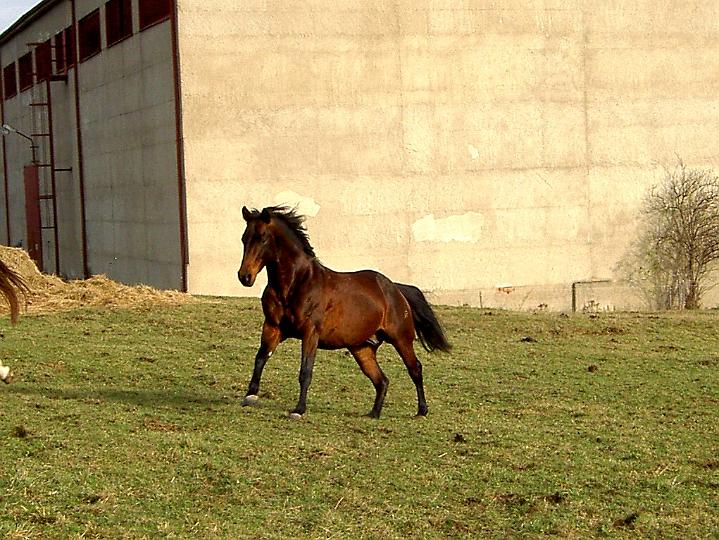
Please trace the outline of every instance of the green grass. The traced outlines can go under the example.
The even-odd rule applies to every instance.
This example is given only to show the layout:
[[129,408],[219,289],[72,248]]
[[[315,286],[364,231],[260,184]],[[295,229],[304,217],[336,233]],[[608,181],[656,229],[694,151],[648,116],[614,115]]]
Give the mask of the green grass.
[[209,300],[177,307],[114,311],[86,310],[22,318],[20,326],[1,325],[3,359],[16,370],[16,383],[0,388],[0,538],[442,538],[585,537],[715,538],[719,529],[719,312],[668,314],[533,315],[463,308],[438,308],[455,348],[451,355],[422,355],[430,414],[426,420],[415,420],[415,390],[398,357],[385,345],[380,361],[391,382],[381,421],[361,417],[372,407],[372,386],[345,352],[320,351],[304,420],[294,423],[284,417],[297,399],[298,343],[284,343],[267,365],[257,408],[242,408],[262,318],[257,300]]

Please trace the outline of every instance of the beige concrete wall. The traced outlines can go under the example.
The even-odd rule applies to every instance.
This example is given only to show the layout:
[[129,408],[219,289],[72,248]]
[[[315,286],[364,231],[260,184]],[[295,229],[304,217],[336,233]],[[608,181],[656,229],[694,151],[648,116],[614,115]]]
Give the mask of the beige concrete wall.
[[[568,309],[573,281],[613,278],[613,268],[633,231],[635,211],[647,186],[661,177],[661,164],[673,162],[676,153],[691,165],[719,166],[716,138],[719,121],[719,46],[715,2],[654,2],[514,1],[510,2],[402,0],[358,2],[319,0],[297,2],[180,0],[179,17],[187,186],[191,292],[215,294],[245,294],[234,276],[241,260],[241,207],[299,202],[311,214],[307,227],[318,255],[329,266],[339,269],[376,268],[396,280],[418,284],[440,302],[467,303],[531,309],[546,303],[550,309]],[[624,294],[618,289],[614,300],[602,293],[607,305],[618,305]]]

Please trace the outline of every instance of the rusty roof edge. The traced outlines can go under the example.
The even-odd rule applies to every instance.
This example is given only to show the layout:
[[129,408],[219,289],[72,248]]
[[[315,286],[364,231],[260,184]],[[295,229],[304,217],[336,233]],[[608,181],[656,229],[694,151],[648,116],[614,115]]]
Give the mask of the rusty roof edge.
[[54,6],[64,0],[43,0],[36,5],[24,14],[0,35],[0,47],[9,41],[17,34],[24,29]]

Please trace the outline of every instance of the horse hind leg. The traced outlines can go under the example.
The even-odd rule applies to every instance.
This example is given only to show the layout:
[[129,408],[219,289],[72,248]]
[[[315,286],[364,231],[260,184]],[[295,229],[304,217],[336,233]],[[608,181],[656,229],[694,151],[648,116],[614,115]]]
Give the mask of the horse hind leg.
[[363,373],[370,379],[374,386],[376,391],[376,395],[373,407],[368,416],[372,418],[380,418],[382,408],[389,382],[379,365],[376,358],[377,345],[371,344],[357,347],[349,348],[349,350],[355,359]]
[[10,367],[2,365],[0,362],[0,380],[7,384],[11,383],[13,379],[13,373]]
[[417,391],[418,407],[417,416],[422,417],[427,416],[428,410],[423,385],[422,364],[418,359],[414,350],[413,344],[413,340],[404,340],[391,343],[395,348],[402,359],[415,386]]

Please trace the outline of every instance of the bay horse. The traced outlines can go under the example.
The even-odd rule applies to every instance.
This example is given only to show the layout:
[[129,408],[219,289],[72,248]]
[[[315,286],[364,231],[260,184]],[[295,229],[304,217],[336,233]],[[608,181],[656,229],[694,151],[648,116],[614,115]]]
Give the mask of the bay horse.
[[[20,275],[11,269],[0,259],[0,292],[6,299],[10,308],[10,316],[12,324],[17,324],[20,309],[17,291],[19,291],[25,298],[30,289]],[[6,383],[11,383],[13,379],[13,372],[8,366],[4,366],[0,360],[0,380]]]
[[416,388],[418,405],[417,416],[426,416],[428,411],[423,385],[422,366],[415,353],[413,345],[416,335],[426,350],[449,352],[451,345],[425,296],[417,287],[395,283],[377,271],[336,272],[324,266],[316,257],[304,226],[304,217],[286,206],[273,206],[258,210],[241,209],[247,227],[242,236],[243,256],[237,279],[247,288],[253,285],[259,272],[266,267],[268,282],[261,299],[264,316],[260,346],[255,356],[254,369],[243,405],[253,405],[257,402],[262,372],[267,361],[281,342],[289,338],[300,339],[302,343],[301,364],[299,372],[299,400],[290,414],[291,419],[300,419],[306,410],[306,402],[317,349],[348,349],[365,375],[371,380],[376,392],[375,403],[368,416],[379,419],[388,386],[388,380],[377,362],[376,351],[383,342],[391,343],[402,359]]

